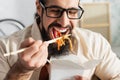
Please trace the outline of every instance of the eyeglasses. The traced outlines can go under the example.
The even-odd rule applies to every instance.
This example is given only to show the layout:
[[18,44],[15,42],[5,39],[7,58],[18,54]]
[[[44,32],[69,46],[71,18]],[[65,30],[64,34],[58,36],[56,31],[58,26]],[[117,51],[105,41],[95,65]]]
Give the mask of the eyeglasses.
[[63,15],[64,11],[67,13],[67,17],[70,19],[80,19],[82,16],[84,12],[84,11],[79,5],[79,8],[72,8],[66,9],[56,6],[45,7],[40,1],[41,6],[46,10],[46,16],[52,18],[59,18]]

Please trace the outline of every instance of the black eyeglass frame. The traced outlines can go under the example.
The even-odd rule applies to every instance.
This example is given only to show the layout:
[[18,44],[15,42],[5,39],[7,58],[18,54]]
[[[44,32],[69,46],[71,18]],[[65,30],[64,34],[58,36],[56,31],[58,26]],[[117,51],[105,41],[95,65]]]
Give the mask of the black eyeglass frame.
[[62,11],[60,15],[56,17],[52,17],[47,14],[47,9],[52,7],[45,7],[40,1],[41,6],[45,9],[46,13],[46,16],[52,18],[60,18],[63,14],[64,11],[66,11],[67,17],[70,19],[81,19],[82,15],[83,15],[84,11],[82,7],[78,5],[79,8],[81,9],[77,9],[82,11],[79,17],[77,18],[70,18],[68,15],[68,10],[71,10],[69,9],[60,8],[62,9]]

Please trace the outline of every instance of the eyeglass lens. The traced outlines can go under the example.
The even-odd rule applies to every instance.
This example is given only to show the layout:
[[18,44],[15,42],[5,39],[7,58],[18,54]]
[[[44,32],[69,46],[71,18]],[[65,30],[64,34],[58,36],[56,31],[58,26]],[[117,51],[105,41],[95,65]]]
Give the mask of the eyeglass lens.
[[57,18],[61,17],[64,11],[66,11],[68,18],[74,18],[72,19],[76,18],[74,19],[79,18],[80,18],[83,12],[81,9],[77,9],[73,8],[74,9],[64,9],[56,7],[57,8],[53,7],[47,7],[46,10],[47,16],[50,17]]

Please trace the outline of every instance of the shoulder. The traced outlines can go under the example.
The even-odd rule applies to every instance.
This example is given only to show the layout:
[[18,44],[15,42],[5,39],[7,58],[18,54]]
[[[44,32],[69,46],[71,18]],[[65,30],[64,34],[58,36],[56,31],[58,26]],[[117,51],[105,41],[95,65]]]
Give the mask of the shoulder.
[[107,45],[109,45],[109,43],[100,33],[94,32],[90,30],[77,27],[76,27],[73,32],[76,34],[74,35],[77,35],[79,39],[89,44],[90,44],[94,45],[92,44],[100,45],[104,45],[102,44]]
[[32,36],[30,35],[31,31],[31,27],[33,26],[28,26],[30,27],[27,27],[22,30],[16,32],[8,36],[2,37],[0,39],[0,45],[2,50],[3,48],[5,52],[7,52],[11,51],[16,48],[16,49],[19,48],[20,43],[25,39],[27,39],[25,38]]
[[86,39],[88,40],[86,41],[93,39],[95,39],[102,38],[100,39],[104,38],[100,33],[94,32],[90,30],[82,28],[76,27],[73,32],[76,33],[74,34],[79,36],[79,38],[83,39],[81,38]]
[[85,54],[90,53],[87,55],[92,55],[93,57],[93,55],[97,57],[99,57],[100,57],[100,55],[99,56],[97,55],[100,54],[101,54],[102,57],[104,54],[101,53],[104,53],[106,48],[107,51],[109,47],[109,51],[111,47],[108,41],[99,33],[94,32],[86,29],[79,28],[75,28],[74,33],[76,34],[73,34],[77,37],[78,43],[80,46],[81,44],[81,48],[86,51],[82,51],[87,53],[83,53]]

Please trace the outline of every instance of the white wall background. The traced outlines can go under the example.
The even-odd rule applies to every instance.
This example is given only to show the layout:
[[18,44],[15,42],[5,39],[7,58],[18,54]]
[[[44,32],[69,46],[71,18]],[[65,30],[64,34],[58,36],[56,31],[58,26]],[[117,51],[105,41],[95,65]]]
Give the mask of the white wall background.
[[109,1],[110,3],[110,10],[111,14],[110,12],[111,26],[111,34],[112,42],[112,46],[120,46],[120,36],[119,38],[120,32],[120,0],[80,0],[83,2],[100,2]]
[[111,15],[112,13],[111,18],[111,24],[112,38],[113,46],[120,46],[120,0],[110,0],[111,4]]
[[35,7],[35,0],[0,0],[0,19],[9,18],[17,19],[17,20],[21,21],[24,25],[28,26],[28,25],[32,24],[34,18],[34,14],[36,10]]

